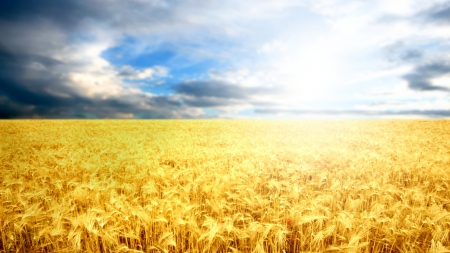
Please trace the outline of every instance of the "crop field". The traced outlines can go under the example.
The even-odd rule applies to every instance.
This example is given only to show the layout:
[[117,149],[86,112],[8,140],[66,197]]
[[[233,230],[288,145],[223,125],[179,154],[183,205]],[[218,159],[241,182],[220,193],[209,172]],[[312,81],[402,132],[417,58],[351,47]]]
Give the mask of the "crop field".
[[241,252],[246,253],[281,252],[450,252],[450,120],[335,120],[323,121],[217,120],[2,120],[0,127],[0,252],[149,252],[154,253],[183,252]]

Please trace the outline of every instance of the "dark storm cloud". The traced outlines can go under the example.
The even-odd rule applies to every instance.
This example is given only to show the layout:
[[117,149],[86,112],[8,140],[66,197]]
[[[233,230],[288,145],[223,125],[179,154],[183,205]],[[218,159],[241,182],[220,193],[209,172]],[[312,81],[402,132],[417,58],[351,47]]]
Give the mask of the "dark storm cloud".
[[426,21],[435,23],[440,24],[450,24],[450,3],[447,3],[443,4],[437,5],[424,12],[420,14],[424,19]]
[[445,91],[449,91],[449,89],[445,87],[436,86],[431,83],[431,80],[434,78],[440,77],[450,73],[450,62],[441,61],[422,65],[416,67],[413,73],[408,74],[403,77],[408,83],[409,88],[414,90],[425,91],[438,90]]
[[126,27],[132,25],[152,25],[152,23],[146,23],[143,21],[155,21],[168,20],[173,18],[172,12],[167,8],[165,8],[165,1],[127,1],[81,0],[72,0],[56,1],[50,0],[32,1],[10,0],[3,0],[1,4],[0,13],[0,20],[29,20],[47,20],[65,30],[71,30],[76,28],[82,22],[100,22],[117,27]]
[[136,117],[161,118],[190,117],[186,112],[186,107],[179,101],[173,98],[165,96],[157,96],[149,97],[141,93],[136,94],[125,92],[119,96],[110,96],[106,99],[84,96],[76,92],[76,88],[69,85],[71,81],[58,70],[62,67],[68,67],[60,61],[47,57],[22,53],[10,53],[0,46],[0,118],[29,118],[33,117],[52,118],[111,118],[120,117],[119,113],[126,114],[133,113]]
[[82,112],[87,115],[94,115],[99,118],[116,118],[119,113],[124,114],[132,113],[135,118],[177,118],[177,114],[173,112],[179,112],[182,116],[187,118],[191,117],[189,114],[183,113],[183,105],[178,101],[170,97],[164,96],[156,96],[150,97],[131,94],[127,95],[123,95],[119,97],[112,97],[105,100],[101,99],[91,99],[91,106],[84,107]]
[[183,98],[183,103],[189,106],[197,107],[201,108],[204,107],[218,107],[234,105],[245,104],[245,101],[241,100],[212,97],[189,97],[189,96]]
[[3,8],[0,8],[0,20],[19,20],[48,19],[54,21],[55,24],[63,26],[64,29],[71,28],[84,18],[91,17],[95,17],[102,13],[98,1],[54,1],[50,0],[34,1],[3,0],[1,4]]
[[30,116],[32,112],[33,108],[30,106],[26,106],[15,103],[8,98],[8,97],[0,95],[0,118],[4,119],[17,118],[24,117],[22,116],[26,115]]
[[15,85],[8,85],[9,89],[5,89],[3,84],[0,88],[0,118],[28,118],[36,116],[47,118],[111,118],[122,117],[118,114],[128,114],[132,113],[134,117],[155,118],[164,118],[191,117],[186,111],[186,107],[176,99],[166,96],[159,96],[149,97],[136,94],[123,94],[120,96],[113,96],[106,99],[98,98],[87,98],[79,96],[66,97],[62,98],[43,92],[31,92],[17,84]]
[[14,102],[26,105],[31,105],[48,107],[61,106],[73,105],[80,101],[82,98],[68,97],[60,97],[50,94],[45,91],[33,90],[16,82],[0,78],[0,82],[3,84],[0,87],[0,94],[5,95],[10,98]]
[[[91,101],[80,98],[60,98],[44,93],[34,93],[28,92],[23,94],[24,97],[11,96],[7,97],[3,96],[4,100],[0,99],[0,118],[26,118],[35,117],[60,118],[68,118],[73,117],[70,112],[81,106],[83,107],[91,103]],[[2,89],[0,92],[0,96],[5,94]],[[22,101],[26,99],[26,103]]]
[[245,99],[249,97],[249,92],[243,88],[236,85],[220,82],[194,81],[196,82],[188,82],[179,84],[174,87],[175,92],[179,94],[189,95],[196,97],[205,97],[228,98]]
[[199,81],[187,82],[176,85],[175,84],[174,89],[176,93],[181,94],[187,95],[195,97],[212,97],[216,98],[237,99],[248,99],[255,95],[273,94],[278,90],[273,88],[255,87],[246,87],[219,81],[213,81]]
[[[74,94],[70,87],[64,85],[68,80],[56,70],[63,65],[61,61],[48,57],[37,54],[30,54],[26,52],[8,52],[5,48],[0,46],[0,95],[8,98],[3,107],[11,109],[3,111],[3,117],[14,117],[16,116],[25,117],[27,113],[38,114],[49,112],[55,112],[56,108],[65,108],[89,103],[89,100]],[[15,113],[12,111],[15,107],[18,111]],[[7,102],[13,103],[7,106]]]
[[303,115],[322,115],[329,116],[342,115],[365,116],[394,116],[409,115],[413,116],[438,117],[450,117],[450,110],[413,110],[391,111],[382,111],[360,110],[307,110],[285,109],[261,108],[259,109],[255,109],[254,112],[258,114],[278,115],[280,114]]
[[181,95],[183,103],[189,106],[202,108],[203,107],[222,107],[240,105],[273,105],[266,101],[259,101],[254,99],[256,96],[280,93],[280,89],[264,87],[247,87],[221,81],[211,80],[209,81],[194,81],[181,83],[173,86],[174,93]]
[[[165,118],[192,117],[192,111],[178,100],[170,96],[148,96],[143,93],[124,91],[119,95],[110,95],[106,98],[88,96],[74,81],[69,78],[71,73],[83,73],[90,68],[90,60],[72,56],[78,54],[80,49],[78,43],[96,39],[97,34],[91,28],[103,28],[120,36],[125,33],[132,34],[142,29],[151,29],[173,24],[177,22],[174,13],[175,8],[167,8],[165,1],[108,1],[98,0],[82,1],[76,0],[54,1],[47,0],[37,1],[21,1],[3,0],[0,5],[0,66],[0,118],[29,118],[33,117],[52,118],[97,118],[130,116],[149,118]],[[129,76],[137,73],[128,73],[117,73],[117,76]]]
[[24,53],[12,53],[7,51],[2,47],[0,47],[0,96],[5,96],[15,103],[25,105],[23,106],[33,105],[38,108],[65,105],[70,105],[78,103],[82,99],[68,95],[63,97],[52,94],[48,91],[52,91],[61,94],[65,94],[71,90],[68,87],[60,85],[65,81],[63,77],[52,70],[63,64],[62,62],[48,57]]
[[[72,17],[68,13],[77,12],[74,3],[62,1],[11,1],[7,0],[1,2],[0,15],[0,33],[4,35],[0,39],[0,97],[4,96],[0,118],[18,118],[38,116],[64,117],[70,108],[89,103],[89,101],[77,96],[71,92],[70,88],[64,85],[67,81],[64,76],[63,68],[71,68],[74,64],[67,64],[49,55],[56,53],[64,47],[64,33],[55,32],[51,24],[62,24]],[[55,19],[50,23],[42,24],[44,19]]]
[[34,62],[42,65],[42,68],[54,68],[63,64],[63,62],[59,60],[49,57],[44,56],[37,53],[36,54],[32,54],[21,52],[16,52],[14,53],[10,52],[4,47],[0,46],[0,63],[3,68],[8,67],[10,71],[20,71],[24,68],[28,68],[31,66],[27,65]]

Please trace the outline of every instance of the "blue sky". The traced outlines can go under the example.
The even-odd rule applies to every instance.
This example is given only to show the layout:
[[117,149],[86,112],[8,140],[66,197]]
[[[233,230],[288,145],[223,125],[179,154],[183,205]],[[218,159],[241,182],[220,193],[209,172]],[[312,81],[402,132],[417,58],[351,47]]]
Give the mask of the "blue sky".
[[4,0],[0,13],[0,71],[0,118],[309,118],[450,118],[450,1],[436,0],[361,1],[339,0],[217,1],[213,0],[197,1],[133,0],[49,1],[32,2]]

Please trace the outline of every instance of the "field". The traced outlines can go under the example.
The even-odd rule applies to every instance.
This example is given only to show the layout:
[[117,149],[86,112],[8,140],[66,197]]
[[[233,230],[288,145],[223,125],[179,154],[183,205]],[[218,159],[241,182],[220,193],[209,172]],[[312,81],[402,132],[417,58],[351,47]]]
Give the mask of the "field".
[[0,124],[0,252],[250,252],[450,252],[450,121],[428,120],[319,121],[183,120],[3,120]]

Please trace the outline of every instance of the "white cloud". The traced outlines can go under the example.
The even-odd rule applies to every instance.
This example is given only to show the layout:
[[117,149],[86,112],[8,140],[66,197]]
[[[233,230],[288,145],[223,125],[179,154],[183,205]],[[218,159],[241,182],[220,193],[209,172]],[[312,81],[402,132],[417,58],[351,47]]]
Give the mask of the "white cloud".
[[349,80],[345,85],[350,85],[364,82],[368,81],[385,77],[396,76],[401,76],[410,72],[413,70],[413,66],[409,65],[410,66],[403,66],[392,69],[374,71],[370,72],[363,72],[356,74],[354,79]]
[[446,88],[450,89],[450,74],[448,75],[447,75],[436,78],[430,80],[433,86],[445,87]]
[[148,68],[145,68],[141,70],[136,69],[129,65],[124,65],[120,70],[118,74],[120,76],[124,78],[136,80],[143,80],[145,79],[152,80],[156,77],[163,77],[168,75],[168,68],[161,66],[156,66]]
[[266,43],[263,44],[258,51],[258,53],[267,53],[265,54],[272,53],[285,53],[288,47],[287,42],[286,42],[279,40],[274,40],[274,41]]
[[275,80],[269,80],[270,76],[265,72],[261,70],[251,70],[247,68],[238,69],[227,71],[209,71],[209,77],[211,80],[220,81],[233,84],[238,85],[242,87],[261,87],[261,88],[269,86]]

